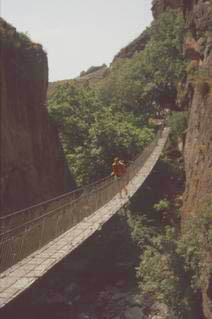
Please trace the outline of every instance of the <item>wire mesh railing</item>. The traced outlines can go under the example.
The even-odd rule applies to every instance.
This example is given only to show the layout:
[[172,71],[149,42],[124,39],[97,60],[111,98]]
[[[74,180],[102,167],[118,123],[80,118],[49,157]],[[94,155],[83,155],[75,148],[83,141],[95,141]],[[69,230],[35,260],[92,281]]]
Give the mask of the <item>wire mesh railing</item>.
[[128,168],[126,174],[120,178],[118,184],[113,177],[108,177],[100,181],[74,191],[44,202],[29,208],[4,216],[0,218],[1,231],[0,236],[0,272],[2,272],[45,245],[65,232],[79,223],[85,218],[89,216],[107,203],[137,174],[153,151],[162,133],[161,129],[154,140]]

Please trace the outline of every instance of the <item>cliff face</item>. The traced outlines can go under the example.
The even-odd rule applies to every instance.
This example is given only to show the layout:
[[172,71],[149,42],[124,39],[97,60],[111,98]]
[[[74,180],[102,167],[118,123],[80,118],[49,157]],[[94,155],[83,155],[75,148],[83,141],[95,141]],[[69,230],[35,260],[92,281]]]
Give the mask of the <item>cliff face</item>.
[[17,210],[21,209],[65,192],[65,186],[64,181],[65,173],[64,168],[65,166],[63,154],[56,131],[49,123],[47,111],[45,104],[48,81],[48,72],[47,57],[41,46],[33,43],[25,36],[16,32],[15,28],[9,25],[2,19],[0,19],[0,30],[1,50],[0,59],[1,81],[1,150],[1,215]]
[[211,107],[212,103],[212,2],[200,0],[193,2],[189,9],[185,10],[186,19],[190,33],[185,39],[184,52],[191,61],[190,66],[196,70],[196,75],[188,77],[187,81],[194,91],[190,99],[190,114],[184,156],[185,160],[186,182],[186,189],[184,199],[184,204],[183,211],[184,215],[191,214],[197,214],[201,207],[206,197],[212,196],[212,137],[212,111]]
[[[184,218],[192,214],[200,214],[205,208],[205,203],[208,198],[212,199],[212,2],[200,0],[198,1],[191,1],[190,7],[185,9],[185,15],[189,29],[191,33],[185,40],[185,54],[192,60],[191,65],[197,69],[196,74],[193,78],[193,80],[189,80],[189,74],[187,81],[193,90],[193,95],[190,102],[190,113],[184,154],[186,178],[186,187],[184,196],[183,215]],[[212,299],[212,283],[210,279],[207,286],[202,287],[203,303],[203,309],[206,317],[212,319],[212,309],[210,303]]]
[[[184,196],[182,211],[184,222],[189,215],[198,215],[204,210],[207,199],[212,199],[212,1],[202,0],[154,0],[152,8],[155,19],[165,10],[169,8],[178,9],[184,14],[187,25],[188,32],[185,36],[184,45],[184,54],[190,61],[188,74],[185,82],[179,86],[178,103],[179,107],[184,109],[187,108],[189,112],[189,119],[184,152],[184,156],[186,179],[186,186]],[[212,318],[212,311],[210,301],[212,298],[212,280],[210,280],[206,286],[202,288],[203,304],[203,308],[206,318]]]

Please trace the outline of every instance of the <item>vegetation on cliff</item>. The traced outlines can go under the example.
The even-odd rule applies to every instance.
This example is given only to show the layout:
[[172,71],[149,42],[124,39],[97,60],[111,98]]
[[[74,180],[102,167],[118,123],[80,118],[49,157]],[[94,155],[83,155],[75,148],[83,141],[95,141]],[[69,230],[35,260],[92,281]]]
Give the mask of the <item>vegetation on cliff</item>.
[[27,33],[19,32],[16,31],[16,28],[15,28],[0,17],[0,35],[1,43],[3,44],[4,48],[10,47],[11,48],[17,48],[15,49],[22,48],[37,48],[41,49],[42,47],[40,44],[32,42],[32,41]]

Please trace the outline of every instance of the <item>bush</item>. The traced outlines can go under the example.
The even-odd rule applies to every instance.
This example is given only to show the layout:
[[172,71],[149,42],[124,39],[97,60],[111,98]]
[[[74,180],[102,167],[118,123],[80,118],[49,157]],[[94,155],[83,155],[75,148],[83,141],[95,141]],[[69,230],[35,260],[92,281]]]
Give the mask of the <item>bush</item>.
[[158,211],[162,211],[166,210],[170,208],[170,204],[168,200],[166,199],[162,200],[160,200],[160,202],[154,205],[154,208]]
[[[212,245],[212,217],[211,213],[212,207],[212,201],[208,201],[203,210],[196,216],[191,216],[185,220],[180,234],[180,224],[178,218],[178,223],[175,222],[175,226],[165,225],[157,223],[157,219],[149,218],[147,214],[141,217],[130,215],[129,222],[132,229],[132,234],[141,250],[140,264],[137,268],[137,274],[141,295],[144,301],[148,295],[152,300],[164,303],[168,306],[172,318],[181,319],[199,319],[202,315],[199,298],[202,287],[208,287],[212,273],[211,249]],[[158,204],[154,206],[157,211],[170,210],[170,203],[166,200],[161,200]]]
[[163,229],[160,227],[156,229],[146,223],[144,219],[140,220],[138,225],[137,223],[137,241],[143,252],[140,258],[140,263],[138,268],[137,266],[137,277],[139,281],[139,285],[141,294],[141,297],[144,301],[148,295],[155,302],[165,303],[168,307],[171,318],[180,319],[199,319],[198,304],[196,304],[197,296],[196,292],[192,287],[192,272],[190,268],[185,268],[185,258],[178,248],[178,231],[175,227],[165,226]]
[[179,137],[183,137],[183,133],[185,135],[186,130],[188,125],[188,112],[184,111],[185,112],[172,112],[167,119],[167,121],[166,122],[169,127],[171,127],[171,133],[170,137],[173,144],[176,145]]
[[185,261],[185,268],[192,272],[192,289],[197,290],[203,287],[207,287],[210,278],[212,274],[212,262],[211,258],[212,236],[212,200],[209,200],[202,211],[197,215],[187,218],[183,226],[182,232],[182,236],[178,242],[178,252],[184,257]]
[[30,38],[28,33],[26,31],[25,33],[21,32],[19,33],[18,34],[18,39],[19,39],[21,43],[28,44],[32,42]]

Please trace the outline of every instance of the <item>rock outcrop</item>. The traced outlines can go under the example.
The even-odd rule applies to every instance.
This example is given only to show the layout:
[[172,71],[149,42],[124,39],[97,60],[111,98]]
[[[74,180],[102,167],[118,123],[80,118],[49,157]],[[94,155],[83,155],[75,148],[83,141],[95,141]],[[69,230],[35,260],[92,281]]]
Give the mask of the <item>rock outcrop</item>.
[[[152,3],[152,9],[153,17],[156,18],[162,13],[166,11],[168,9],[178,9],[183,7],[183,0],[153,0]],[[188,0],[189,3],[190,0]]]
[[121,49],[119,53],[115,56],[112,63],[121,58],[131,58],[137,52],[143,51],[150,38],[148,31],[145,31],[142,33],[134,40],[125,47]]
[[[0,142],[1,160],[0,172],[1,182],[1,210],[0,215],[4,215],[59,195],[65,191],[65,179],[67,172],[62,148],[60,144],[57,132],[49,122],[47,110],[45,103],[48,83],[48,70],[47,57],[41,46],[32,42],[25,34],[17,33],[15,28],[8,24],[2,19],[0,19],[0,32],[1,50],[0,59],[1,81],[1,103],[0,107],[1,125],[1,138]],[[70,189],[74,187],[74,180],[69,180]]]

